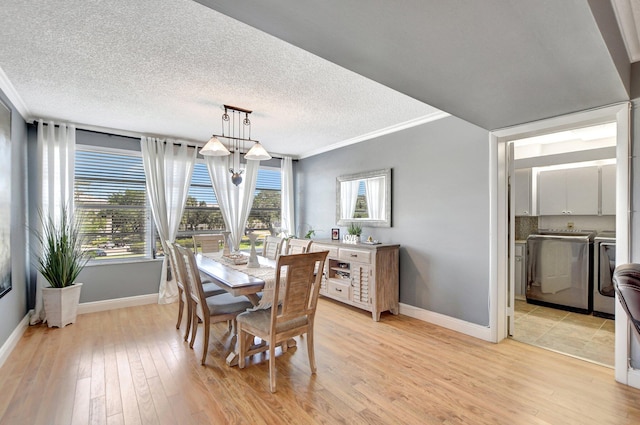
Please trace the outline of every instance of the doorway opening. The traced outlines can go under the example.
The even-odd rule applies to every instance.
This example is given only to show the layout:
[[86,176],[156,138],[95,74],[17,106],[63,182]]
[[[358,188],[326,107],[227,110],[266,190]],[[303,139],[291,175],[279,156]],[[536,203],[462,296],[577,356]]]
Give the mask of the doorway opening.
[[[522,125],[506,129],[493,131],[490,136],[492,165],[494,172],[491,187],[496,189],[491,195],[492,204],[496,208],[492,211],[491,232],[498,237],[491,244],[492,262],[490,288],[492,302],[491,306],[490,327],[493,340],[497,342],[509,336],[510,323],[515,322],[515,288],[510,287],[514,280],[515,268],[515,225],[514,200],[509,197],[509,176],[514,172],[513,147],[512,141],[614,122],[616,129],[615,160],[615,202],[616,264],[629,263],[630,195],[629,187],[630,151],[630,102]],[[627,359],[629,352],[629,324],[620,304],[615,302],[615,358],[615,376],[617,381],[634,386],[636,372],[628,367]],[[564,219],[564,227],[568,227],[571,210],[569,214],[560,214]],[[543,292],[558,292],[548,288]],[[532,198],[532,202],[537,202],[539,198]],[[558,224],[551,221],[552,225]]]
[[513,278],[509,286],[514,312],[508,323],[508,335],[515,340],[566,354],[614,368],[615,338],[615,298],[611,279],[615,265],[616,184],[616,121],[584,126],[509,141],[509,197],[512,210],[508,218],[513,221],[513,237],[515,241]]

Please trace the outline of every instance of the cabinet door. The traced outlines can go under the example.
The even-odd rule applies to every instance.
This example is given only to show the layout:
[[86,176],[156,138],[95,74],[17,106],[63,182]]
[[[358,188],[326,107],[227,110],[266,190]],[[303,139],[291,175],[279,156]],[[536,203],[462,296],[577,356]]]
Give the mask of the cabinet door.
[[616,164],[601,166],[601,215],[616,215]]
[[514,293],[516,297],[521,297],[524,295],[522,289],[522,277],[523,267],[523,260],[521,256],[516,256],[514,260],[515,260],[514,275]]
[[515,170],[512,188],[512,196],[514,197],[515,209],[515,216],[527,216],[532,215],[531,206],[531,169],[520,169]]
[[565,170],[566,174],[566,183],[567,203],[566,208],[567,214],[580,215],[598,215],[598,191],[599,185],[598,166],[575,168]]
[[543,171],[538,174],[538,184],[537,188],[538,194],[538,207],[539,215],[559,215],[566,214],[566,175],[565,170],[552,170],[548,171]]
[[351,296],[353,302],[366,305],[371,304],[370,289],[370,266],[366,264],[351,262]]

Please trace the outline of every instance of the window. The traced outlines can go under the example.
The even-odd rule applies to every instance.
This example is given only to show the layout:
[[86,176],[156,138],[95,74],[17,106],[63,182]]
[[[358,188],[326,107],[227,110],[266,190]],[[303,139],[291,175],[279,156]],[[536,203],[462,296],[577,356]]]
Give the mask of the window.
[[[206,164],[196,162],[181,224],[177,236],[177,242],[186,246],[192,247],[192,235],[198,233],[218,233],[225,229],[225,224],[214,193]],[[247,228],[262,235],[270,234],[272,230],[277,231],[280,224],[281,208],[280,198],[281,192],[280,169],[260,168],[258,172],[254,202],[247,223]],[[161,248],[157,240],[156,245],[158,252]],[[248,245],[248,241],[244,245]]]
[[84,150],[78,148],[76,152],[75,177],[75,201],[76,215],[81,224],[81,231],[85,237],[84,246],[95,260],[111,259],[150,258],[152,254],[149,245],[151,230],[151,216],[147,201],[144,170],[141,155],[134,153],[116,153],[108,151]]

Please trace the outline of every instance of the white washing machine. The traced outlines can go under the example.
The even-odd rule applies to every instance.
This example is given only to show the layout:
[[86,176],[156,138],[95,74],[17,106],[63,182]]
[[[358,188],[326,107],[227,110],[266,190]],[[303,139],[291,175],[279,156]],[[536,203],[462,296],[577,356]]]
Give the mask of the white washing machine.
[[615,232],[609,231],[598,233],[594,240],[594,255],[593,294],[593,314],[597,316],[613,319],[615,316],[615,293],[612,280],[613,273],[615,268],[616,252],[616,239]]

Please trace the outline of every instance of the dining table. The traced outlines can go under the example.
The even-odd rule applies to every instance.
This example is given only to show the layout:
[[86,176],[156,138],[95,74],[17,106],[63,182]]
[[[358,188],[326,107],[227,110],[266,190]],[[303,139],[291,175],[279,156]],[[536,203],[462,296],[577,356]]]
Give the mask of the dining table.
[[[196,261],[199,271],[212,279],[218,286],[235,296],[246,296],[255,308],[269,308],[275,286],[276,268],[276,261],[258,255],[259,267],[249,267],[248,262],[237,261],[242,258],[238,255],[225,258],[221,252],[212,253],[196,254]],[[227,365],[232,366],[237,365],[239,356],[236,342],[234,349],[226,358]],[[266,345],[262,342],[252,347],[252,351],[258,351]],[[287,348],[296,346],[296,341],[292,339],[286,342]],[[257,295],[262,291],[262,296]]]

